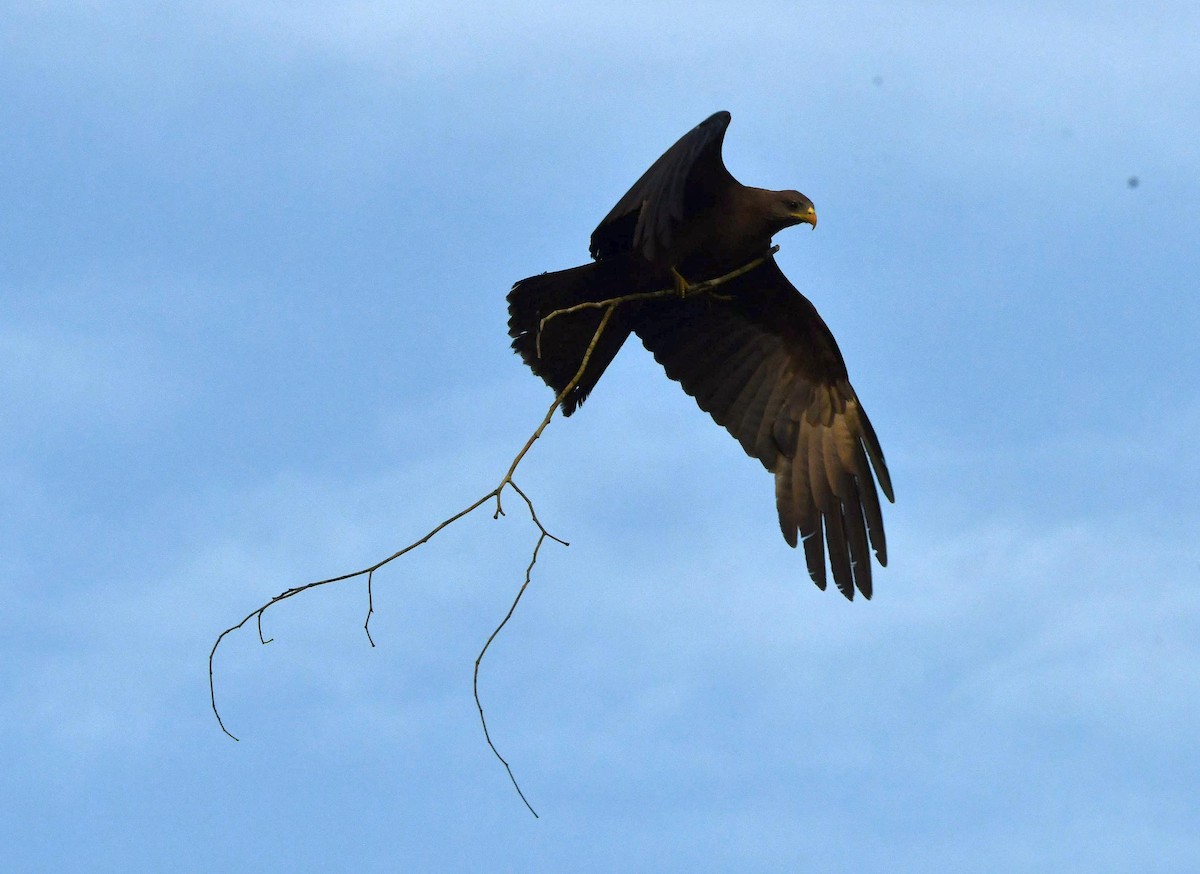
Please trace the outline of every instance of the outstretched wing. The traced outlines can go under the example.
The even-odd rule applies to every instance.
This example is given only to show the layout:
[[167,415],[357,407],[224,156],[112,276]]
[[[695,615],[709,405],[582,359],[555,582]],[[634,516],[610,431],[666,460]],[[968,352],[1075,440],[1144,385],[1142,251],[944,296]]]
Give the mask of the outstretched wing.
[[659,253],[670,248],[676,231],[689,217],[716,200],[726,187],[738,184],[724,165],[721,152],[724,136],[731,119],[730,113],[722,111],[713,115],[684,135],[649,168],[600,223],[592,234],[590,249],[593,258],[602,259],[623,252],[636,251],[648,260],[654,261]]
[[846,598],[853,598],[855,587],[868,599],[872,592],[869,546],[886,566],[886,545],[876,482],[889,500],[894,500],[890,478],[877,437],[853,389],[835,339],[811,303],[792,286],[772,258],[759,267],[703,296],[649,302],[634,317],[634,330],[673,379],[775,475],[778,517],[784,538],[794,547],[802,539],[809,574],[822,590],[826,585],[826,548],[835,583]]

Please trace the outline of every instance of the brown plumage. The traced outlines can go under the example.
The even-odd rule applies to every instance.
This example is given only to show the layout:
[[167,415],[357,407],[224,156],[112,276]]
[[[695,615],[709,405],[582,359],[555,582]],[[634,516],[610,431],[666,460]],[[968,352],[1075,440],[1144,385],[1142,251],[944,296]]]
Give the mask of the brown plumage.
[[[564,398],[563,413],[570,416],[582,403],[632,331],[686,392],[776,477],[776,503],[782,535],[792,547],[803,541],[809,575],[823,590],[826,585],[826,556],[838,589],[849,599],[856,589],[869,599],[872,592],[870,549],[886,566],[886,544],[876,483],[889,500],[894,500],[889,474],[874,431],[854,391],[835,339],[811,303],[793,287],[770,256],[761,265],[709,293],[624,304],[615,311],[578,385]],[[576,373],[602,315],[601,309],[590,309],[552,319],[542,332],[539,355],[537,336],[539,321],[554,310],[631,293],[678,287],[721,276],[768,253],[774,233],[799,223],[817,224],[812,202],[797,191],[770,191],[740,185],[724,166],[720,150],[731,115],[720,111],[689,132],[653,164],[592,233],[592,264],[520,280],[509,293],[509,329],[515,351],[556,392],[562,391]]]

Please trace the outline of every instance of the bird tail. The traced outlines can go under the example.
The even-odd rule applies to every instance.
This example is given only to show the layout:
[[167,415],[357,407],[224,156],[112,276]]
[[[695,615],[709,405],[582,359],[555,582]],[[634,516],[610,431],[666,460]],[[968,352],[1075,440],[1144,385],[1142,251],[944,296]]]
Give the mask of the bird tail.
[[[604,308],[587,308],[553,317],[543,325],[542,319],[554,312],[584,303],[594,303],[640,290],[636,272],[629,258],[612,258],[565,270],[538,275],[517,282],[508,295],[509,329],[513,348],[530,368],[556,393],[561,392],[577,374],[604,314]],[[593,349],[583,376],[563,400],[563,415],[570,416],[589,394],[630,333],[627,306],[617,307]]]

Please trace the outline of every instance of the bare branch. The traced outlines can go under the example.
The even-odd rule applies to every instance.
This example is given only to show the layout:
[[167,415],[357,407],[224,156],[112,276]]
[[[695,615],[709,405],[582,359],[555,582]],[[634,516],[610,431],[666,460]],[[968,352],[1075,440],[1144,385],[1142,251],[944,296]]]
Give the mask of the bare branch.
[[[626,303],[680,295],[674,288],[659,291],[630,294],[597,302],[589,302],[553,311],[540,321],[538,332],[539,355],[541,330],[551,319],[584,309],[603,308],[604,312],[573,378],[557,395],[538,426],[518,452],[495,488],[462,510],[442,521],[419,539],[370,566],[352,572],[286,589],[246,615],[241,621],[223,630],[215,640],[208,659],[211,707],[222,731],[234,740],[239,740],[225,725],[218,709],[215,694],[214,663],[217,650],[228,635],[255,619],[260,643],[265,645],[274,639],[264,637],[262,622],[265,612],[275,605],[312,589],[365,576],[367,580],[368,611],[363,626],[371,646],[375,646],[369,626],[373,612],[373,573],[429,541],[443,530],[491,500],[496,502],[493,519],[504,515],[501,498],[504,487],[509,487],[522,498],[539,533],[523,582],[507,613],[488,638],[476,659],[473,678],[473,691],[486,742],[493,753],[505,768],[518,794],[533,815],[537,815],[519,786],[511,768],[491,739],[478,691],[479,670],[484,656],[494,640],[512,617],[520,600],[531,581],[531,576],[543,543],[549,538],[566,547],[568,542],[550,533],[538,518],[532,501],[514,480],[515,470],[551,421],[554,413],[583,377],[595,349],[617,308]],[[778,250],[777,245],[763,256],[728,274],[692,285],[684,291],[684,296],[706,293],[760,265]]]
[[691,297],[712,292],[716,288],[755,269],[779,251],[780,246],[776,245],[769,249],[767,253],[728,273],[718,277],[689,285],[682,294],[674,288],[647,292],[634,293],[594,302],[585,302],[552,311],[540,320],[536,342],[537,356],[541,358],[541,336],[546,324],[554,318],[588,309],[614,307],[633,302],[657,299]]
[[239,740],[225,726],[216,705],[213,672],[213,664],[216,652],[224,638],[253,619],[257,620],[260,640],[264,645],[274,639],[263,639],[261,622],[263,614],[274,605],[315,588],[372,574],[377,570],[430,540],[448,526],[476,509],[497,494],[498,488],[482,497],[466,508],[443,521],[423,537],[371,566],[352,572],[290,588],[275,596],[247,615],[238,623],[224,630],[216,640],[209,656],[210,696],[214,713],[222,730],[234,740]]
[[372,616],[374,612],[373,605],[373,570],[367,576],[368,611],[364,623],[364,630],[372,648],[375,648],[375,644],[371,635],[369,625]]
[[484,656],[492,643],[511,618],[523,594],[530,583],[532,571],[542,544],[549,535],[543,529],[534,548],[531,561],[527,568],[524,581],[517,593],[507,613],[488,638],[476,659],[473,676],[473,692],[486,742],[495,756],[504,766],[519,796],[533,815],[538,819],[538,815],[523,793],[507,761],[500,753],[491,739],[479,694],[479,671]]

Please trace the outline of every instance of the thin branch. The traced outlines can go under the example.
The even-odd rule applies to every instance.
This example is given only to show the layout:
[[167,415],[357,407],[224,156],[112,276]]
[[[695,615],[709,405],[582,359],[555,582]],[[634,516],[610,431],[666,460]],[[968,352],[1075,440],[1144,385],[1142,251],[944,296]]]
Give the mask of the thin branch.
[[513,479],[517,466],[550,422],[556,409],[581,380],[596,347],[618,305],[614,303],[605,311],[581,360],[580,365],[572,379],[556,397],[538,427],[517,454],[501,482],[494,491],[497,503],[497,514],[501,514],[500,503],[500,492],[507,483],[525,500],[532,520],[540,531],[525,578],[508,612],[488,638],[476,659],[473,680],[473,692],[487,744],[506,770],[519,796],[533,815],[538,819],[538,815],[526,798],[517,781],[508,762],[500,753],[491,739],[483,709],[478,693],[478,679],[481,662],[490,645],[511,618],[525,590],[530,583],[532,570],[543,542],[548,537],[566,546],[570,544],[549,533],[537,517],[532,501],[519,487]]
[[708,293],[714,289],[757,268],[779,251],[780,246],[776,245],[769,249],[767,253],[728,273],[718,277],[689,285],[681,292],[673,288],[648,292],[632,293],[599,301],[582,303],[552,311],[540,320],[535,344],[537,356],[541,359],[541,338],[546,324],[554,318],[588,309],[611,307],[633,302],[667,298],[686,298]]
[[373,571],[368,573],[367,578],[368,611],[364,623],[364,630],[372,648],[376,648],[370,631],[369,624],[374,611],[373,606]]
[[479,694],[479,673],[482,660],[494,640],[512,617],[520,600],[531,581],[531,574],[543,542],[549,535],[543,529],[534,548],[531,561],[526,570],[525,579],[518,591],[507,613],[488,638],[475,661],[473,677],[473,692],[486,742],[495,756],[505,768],[519,796],[533,815],[538,819],[538,815],[522,791],[507,761],[500,753],[491,739]]
[[[595,302],[589,302],[553,311],[540,321],[538,332],[539,355],[541,330],[552,318],[589,308],[603,308],[604,312],[574,376],[557,395],[538,426],[518,452],[497,486],[467,507],[444,520],[419,539],[370,566],[359,570],[286,589],[246,615],[241,621],[223,630],[215,640],[208,659],[211,708],[222,731],[235,741],[240,740],[225,725],[218,709],[215,694],[214,663],[217,650],[228,635],[255,619],[260,643],[265,645],[274,639],[264,637],[262,622],[265,612],[277,604],[313,589],[363,576],[367,577],[368,609],[364,628],[371,646],[375,646],[369,626],[373,612],[373,573],[429,541],[447,527],[494,499],[496,503],[494,519],[504,514],[500,499],[506,485],[522,498],[539,533],[524,580],[508,612],[486,641],[475,662],[473,690],[486,742],[498,760],[502,763],[522,800],[536,818],[536,813],[525,797],[508,763],[499,752],[490,736],[478,692],[478,678],[482,659],[492,643],[514,614],[516,607],[529,584],[541,547],[547,538],[568,547],[568,542],[550,533],[538,518],[532,501],[514,480],[515,470],[551,421],[554,413],[583,377],[595,349],[617,308],[626,303],[681,295],[675,288],[660,291],[637,293]],[[779,249],[776,245],[765,255],[728,274],[689,286],[682,294],[686,297],[707,292],[759,266]]]
[[216,706],[213,670],[213,664],[216,652],[224,638],[229,634],[243,627],[252,619],[257,619],[260,640],[264,645],[274,639],[262,639],[262,615],[274,605],[315,588],[368,575],[430,540],[448,526],[476,509],[495,496],[497,490],[492,491],[463,510],[446,519],[420,539],[367,568],[287,589],[248,614],[238,623],[224,630],[215,641],[209,657],[210,695],[213,711],[223,732],[235,740],[240,740],[226,728]]
[[517,454],[497,489],[497,493],[506,483],[511,484],[513,475],[520,462],[551,421],[553,414],[582,378],[597,344],[619,304],[611,303],[605,311],[582,358],[580,366],[571,380],[558,394],[537,428]]

